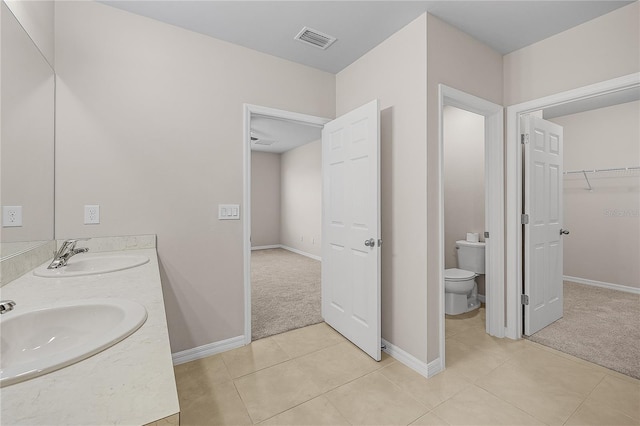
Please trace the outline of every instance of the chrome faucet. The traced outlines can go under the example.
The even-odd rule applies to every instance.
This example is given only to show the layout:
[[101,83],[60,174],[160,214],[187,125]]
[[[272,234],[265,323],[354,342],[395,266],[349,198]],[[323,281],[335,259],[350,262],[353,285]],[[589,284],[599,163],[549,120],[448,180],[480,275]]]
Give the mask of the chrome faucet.
[[4,301],[0,301],[0,314],[4,314],[14,309],[14,308],[16,304],[13,300],[2,300]]
[[78,241],[83,241],[87,239],[70,239],[63,242],[60,248],[55,254],[53,260],[47,269],[54,269],[66,266],[69,259],[76,254],[88,252],[90,248],[75,248]]

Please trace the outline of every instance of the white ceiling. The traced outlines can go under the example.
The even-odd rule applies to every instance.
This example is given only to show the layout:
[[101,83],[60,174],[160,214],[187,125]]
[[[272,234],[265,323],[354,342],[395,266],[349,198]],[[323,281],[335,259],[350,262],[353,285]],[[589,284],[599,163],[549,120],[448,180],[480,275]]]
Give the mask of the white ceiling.
[[[505,54],[561,32],[632,2],[614,0],[490,1],[289,1],[137,0],[133,1],[103,0],[103,3],[141,15],[286,59],[333,73],[337,73],[404,26],[426,11],[489,45],[498,52]],[[336,37],[337,41],[325,51],[304,44],[292,38],[305,26]]]
[[[252,115],[251,120],[251,136],[257,138],[257,141],[251,141],[251,150],[255,151],[275,153],[282,153],[303,145],[321,139],[321,127],[291,121],[256,115]],[[270,143],[270,145],[265,145],[265,143]]]

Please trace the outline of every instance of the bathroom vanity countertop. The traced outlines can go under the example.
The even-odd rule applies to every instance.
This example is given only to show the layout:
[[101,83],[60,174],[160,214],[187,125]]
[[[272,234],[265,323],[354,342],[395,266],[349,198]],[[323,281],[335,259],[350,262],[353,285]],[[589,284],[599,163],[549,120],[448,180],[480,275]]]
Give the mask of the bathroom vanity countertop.
[[4,286],[0,291],[1,298],[16,300],[15,313],[32,308],[48,306],[52,304],[86,299],[115,297],[133,300],[147,307],[148,318],[141,328],[124,340],[91,357],[70,366],[23,382],[0,388],[0,422],[4,425],[100,425],[111,424],[144,425],[177,414],[179,408],[156,252],[154,248],[121,252],[102,252],[95,255],[119,254],[144,255],[150,258],[149,263],[130,269],[110,273],[58,279],[36,277],[30,272]]

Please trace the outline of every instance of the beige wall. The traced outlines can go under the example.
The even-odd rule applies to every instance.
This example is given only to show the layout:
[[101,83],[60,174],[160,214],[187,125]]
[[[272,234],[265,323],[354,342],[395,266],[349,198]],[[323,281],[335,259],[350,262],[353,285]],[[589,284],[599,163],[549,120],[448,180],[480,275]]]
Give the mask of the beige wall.
[[636,2],[566,31],[504,56],[504,105],[511,105],[633,73],[640,71],[640,4]]
[[318,140],[281,154],[281,208],[280,241],[283,245],[317,256],[321,256],[322,176],[322,141]]
[[252,152],[252,247],[275,245],[281,244],[316,256],[321,256],[321,218],[322,176],[321,139],[281,154]]
[[452,106],[445,106],[444,111],[444,168],[443,172],[444,182],[445,248],[445,268],[455,268],[457,264],[455,245],[456,240],[465,240],[467,231],[479,233],[482,241],[485,221],[484,178],[484,117]]
[[427,256],[428,282],[428,362],[439,358],[439,316],[444,315],[440,310],[439,289],[444,284],[438,281],[438,254],[439,248],[437,235],[439,224],[438,190],[440,185],[437,171],[438,165],[438,84],[443,84],[498,104],[502,104],[503,91],[502,66],[502,56],[487,46],[433,16],[428,15],[427,30],[427,75],[428,79],[427,94],[427,163],[428,177],[427,226],[430,231],[427,236],[428,244]]
[[[444,182],[445,268],[457,268],[457,259],[456,240],[465,240],[467,232],[480,233],[480,240],[484,242],[485,221],[484,150],[485,146],[484,133],[484,117],[467,111],[447,105],[444,109],[444,142],[444,167],[443,174]],[[477,280],[479,293],[484,295],[484,276],[479,276]]]
[[280,244],[281,209],[281,154],[253,151],[251,155],[251,247],[275,245]]
[[[571,231],[564,241],[564,275],[638,288],[640,287],[640,191],[640,178],[638,172],[634,174],[588,174],[593,191],[589,191],[584,177],[580,175],[566,175],[564,181],[564,226]],[[564,127],[564,170],[597,169],[636,166],[640,165],[640,102],[637,101],[557,118],[550,120]]]
[[[438,357],[439,307],[437,269],[438,190],[437,161],[437,86],[440,82],[496,103],[509,104],[638,71],[638,3],[627,6],[575,29],[509,55],[504,59],[486,46],[432,16],[423,15],[335,76],[92,2],[56,2],[56,61],[58,66],[57,233],[58,237],[157,233],[173,351],[181,350],[242,334],[242,243],[240,222],[216,220],[217,203],[241,203],[242,102],[329,117],[346,112],[377,97],[381,102],[382,140],[383,267],[382,312],[383,337],[419,359],[430,362]],[[101,204],[102,225],[82,226],[82,204]],[[550,63],[559,64],[552,75],[539,68]]]
[[1,227],[1,243],[49,240],[53,239],[54,205],[53,181],[54,173],[54,72],[7,6],[3,3],[1,7],[1,56],[0,75],[2,95],[1,100],[1,164],[0,168],[1,190],[1,205],[6,206],[22,206],[22,227]]
[[[132,14],[95,2],[56,2],[56,63],[58,75],[57,97],[56,194],[56,238],[156,233],[172,351],[179,351],[242,335],[244,331],[242,221],[218,221],[217,214],[218,203],[242,203],[242,148],[243,102],[332,118],[335,111],[335,76],[330,74]],[[95,204],[101,207],[101,225],[83,225],[83,204]]]
[[336,111],[340,115],[377,98],[381,108],[381,160],[382,248],[382,337],[422,361],[426,361],[426,324],[427,293],[426,210],[426,112],[427,36],[427,15],[422,15],[339,73],[336,79]]
[[54,1],[46,0],[31,0],[27,1],[21,0],[3,0],[16,17],[25,30],[51,66],[54,66],[55,62],[54,35]]

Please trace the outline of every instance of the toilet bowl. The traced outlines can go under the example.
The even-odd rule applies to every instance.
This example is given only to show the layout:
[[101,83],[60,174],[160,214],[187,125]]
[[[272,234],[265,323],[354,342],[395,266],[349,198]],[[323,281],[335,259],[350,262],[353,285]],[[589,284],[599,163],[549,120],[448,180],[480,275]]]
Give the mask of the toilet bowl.
[[481,305],[477,298],[477,285],[475,279],[479,274],[485,274],[485,242],[472,242],[461,240],[456,242],[458,264],[458,268],[452,268],[444,270],[445,304],[445,313],[449,315],[459,315],[476,309]]
[[468,312],[479,307],[480,303],[477,299],[477,285],[475,281],[477,274],[473,272],[455,268],[445,269],[445,313],[449,315],[457,315]]

